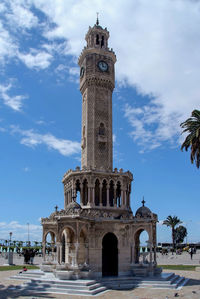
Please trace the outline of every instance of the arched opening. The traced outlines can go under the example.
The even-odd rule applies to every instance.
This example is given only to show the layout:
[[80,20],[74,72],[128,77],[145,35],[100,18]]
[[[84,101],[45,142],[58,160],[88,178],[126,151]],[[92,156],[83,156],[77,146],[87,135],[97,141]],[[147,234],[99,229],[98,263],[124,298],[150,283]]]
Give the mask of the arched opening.
[[102,189],[102,205],[105,206],[107,205],[107,184],[106,180],[103,180]]
[[118,276],[118,241],[116,236],[112,233],[108,233],[103,237],[102,244],[102,276]]
[[56,238],[54,232],[51,231],[47,233],[45,237],[45,244],[44,253],[45,255],[47,260],[54,260],[56,249]]
[[99,206],[100,202],[100,183],[98,179],[95,181],[95,205],[98,206]]
[[126,197],[126,203],[127,207],[130,207],[130,200],[131,186],[130,184],[127,184]]
[[63,233],[62,238],[62,258],[61,259],[62,263],[65,263],[65,236]]
[[88,183],[86,179],[85,179],[83,183],[83,197],[82,201],[83,205],[87,205],[88,201]]
[[116,196],[117,202],[117,206],[120,207],[121,207],[121,183],[119,182],[117,182]]
[[114,206],[114,185],[113,181],[110,181],[109,196],[109,204],[110,206]]
[[99,42],[99,35],[97,33],[96,38],[96,43],[98,46]]
[[99,130],[99,135],[103,136],[102,135],[104,136],[105,134],[105,127],[103,123],[100,123]]
[[80,190],[81,192],[80,186],[80,182],[78,179],[76,182],[76,201],[79,205],[80,203]]
[[140,263],[144,264],[149,263],[148,259],[149,251],[149,236],[146,230],[142,229],[141,229],[137,231],[135,235],[135,255],[134,260],[135,258],[135,263]]
[[104,36],[102,36],[101,43],[101,47],[105,46],[104,45]]
[[70,228],[65,228],[63,231],[61,239],[61,244],[62,248],[61,253],[61,262],[64,263],[68,264],[73,265],[77,264],[77,262],[75,254],[75,235],[72,229]]

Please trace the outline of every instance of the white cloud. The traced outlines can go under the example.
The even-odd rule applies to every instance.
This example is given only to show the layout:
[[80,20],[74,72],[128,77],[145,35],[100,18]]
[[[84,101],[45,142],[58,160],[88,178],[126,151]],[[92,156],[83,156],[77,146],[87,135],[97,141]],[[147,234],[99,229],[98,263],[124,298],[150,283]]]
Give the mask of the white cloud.
[[49,133],[43,135],[35,132],[32,130],[22,130],[18,127],[12,125],[11,130],[13,134],[17,133],[23,136],[20,142],[22,144],[26,146],[34,148],[35,147],[39,145],[46,145],[51,151],[52,149],[58,151],[61,155],[68,156],[79,153],[80,151],[80,143],[78,142],[64,139],[60,139],[56,137]]
[[[187,117],[194,108],[199,108],[199,97],[200,89],[198,79],[200,75],[200,60],[199,56],[200,48],[200,1],[179,0],[175,1],[168,0],[164,1],[157,0],[150,2],[144,0],[138,1],[126,0],[126,5],[121,1],[94,1],[93,6],[89,0],[81,0],[77,2],[67,2],[38,0],[33,2],[40,9],[57,25],[52,29],[46,28],[45,36],[51,40],[62,38],[67,39],[67,54],[78,56],[83,46],[83,37],[87,30],[87,24],[93,25],[96,11],[100,11],[100,24],[105,24],[109,29],[111,34],[110,45],[116,50],[118,61],[116,65],[116,77],[119,83],[135,87],[140,94],[150,96],[149,100],[141,106],[142,113],[134,116],[134,122],[133,127],[142,130],[147,138],[140,137],[143,135],[137,135],[136,141],[143,146],[154,148],[159,146],[165,141],[173,142],[180,130],[179,123]],[[135,137],[134,129],[131,135]],[[133,123],[133,118],[128,120]],[[149,117],[153,113],[153,119]],[[145,126],[142,126],[145,119]]]
[[[50,0],[33,0],[29,1],[21,0],[16,0],[14,4],[10,4],[10,12],[5,15],[8,24],[15,22],[16,27],[27,30],[37,25],[44,38],[50,40],[39,46],[43,50],[31,49],[21,54],[18,46],[19,40],[6,27],[0,24],[0,59],[11,57],[16,53],[17,57],[29,68],[46,69],[53,60],[55,53],[61,57],[66,54],[78,57],[85,44],[83,38],[88,29],[88,25],[93,25],[95,21],[96,11],[100,11],[100,24],[108,27],[111,36],[109,44],[116,52],[118,61],[116,65],[116,78],[118,82],[136,88],[138,93],[150,97],[141,102],[133,105],[129,104],[130,109],[137,109],[139,105],[142,112],[138,113],[133,112],[126,116],[133,127],[131,134],[135,141],[142,147],[142,152],[146,148],[152,149],[161,146],[165,141],[174,143],[180,132],[179,123],[189,116],[191,111],[195,108],[199,109],[199,99],[200,89],[199,85],[200,69],[200,30],[200,2],[187,0],[165,1],[127,0],[125,6],[123,1],[93,0],[91,6],[91,0],[68,1]],[[42,20],[42,26],[39,22],[32,9],[33,6],[42,11],[47,18]],[[69,73],[78,74],[71,63],[68,67]],[[20,17],[14,12],[14,6],[16,7]],[[5,4],[0,6],[0,11],[4,10]]]
[[[9,21],[10,26],[11,26],[15,29],[29,29],[38,25],[38,18],[31,12],[30,7],[27,2],[28,1],[11,1],[7,0],[9,4],[9,13],[8,11],[5,15],[6,17]],[[27,7],[24,6],[28,5],[27,6]]]
[[18,52],[18,57],[28,68],[43,69],[47,68],[49,66],[52,59],[52,55],[46,52],[33,49],[30,49],[30,53],[25,54]]
[[8,93],[11,89],[13,87],[11,83],[10,83],[6,85],[1,85],[0,83],[0,99],[2,99],[5,105],[9,106],[11,108],[16,111],[20,111],[23,103],[24,99],[27,99],[27,96],[21,95],[10,96]]
[[8,30],[6,30],[0,20],[0,63],[4,64],[5,63],[6,63],[8,58],[13,58],[15,55],[16,49],[17,51],[17,46],[11,36]]
[[[26,224],[22,224],[17,221],[12,221],[8,223],[4,222],[0,222],[0,231],[1,239],[9,240],[9,233],[12,232],[12,240],[25,241],[29,240],[28,239],[28,225]],[[31,241],[41,241],[42,235],[42,229],[41,225],[37,225],[29,223],[29,237]]]

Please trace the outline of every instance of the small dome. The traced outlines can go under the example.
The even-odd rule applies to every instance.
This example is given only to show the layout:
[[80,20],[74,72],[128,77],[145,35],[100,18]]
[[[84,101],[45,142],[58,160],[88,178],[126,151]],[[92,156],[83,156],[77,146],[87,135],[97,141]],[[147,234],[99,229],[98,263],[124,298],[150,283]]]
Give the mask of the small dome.
[[67,205],[67,209],[81,209],[81,207],[77,202],[73,201]]
[[151,217],[151,215],[152,213],[150,209],[144,206],[145,201],[143,199],[142,204],[144,205],[140,207],[136,212],[135,216],[138,217],[136,216],[143,217]]

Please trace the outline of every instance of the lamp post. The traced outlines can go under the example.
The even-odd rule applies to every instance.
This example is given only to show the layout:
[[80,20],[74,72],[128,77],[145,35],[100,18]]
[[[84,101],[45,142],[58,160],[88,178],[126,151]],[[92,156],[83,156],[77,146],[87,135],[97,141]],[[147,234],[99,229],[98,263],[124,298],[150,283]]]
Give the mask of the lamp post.
[[9,235],[10,236],[9,245],[8,260],[8,264],[11,265],[13,265],[13,251],[12,253],[10,249],[11,243],[12,232],[10,232]]
[[9,242],[10,240],[9,245],[9,252],[10,250],[11,242],[12,232],[9,233],[10,237],[10,239]]

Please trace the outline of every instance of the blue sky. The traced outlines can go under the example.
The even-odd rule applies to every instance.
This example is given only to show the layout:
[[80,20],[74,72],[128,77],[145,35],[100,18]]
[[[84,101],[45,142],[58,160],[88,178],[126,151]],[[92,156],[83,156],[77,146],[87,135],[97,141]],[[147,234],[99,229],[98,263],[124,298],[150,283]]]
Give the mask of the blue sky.
[[162,226],[162,221],[169,215],[177,215],[188,228],[188,241],[200,241],[199,196],[199,172],[194,165],[190,164],[189,153],[182,153],[179,148],[182,141],[180,123],[190,116],[192,109],[199,109],[200,45],[200,2],[185,0],[167,1],[126,0],[126,7],[122,0],[115,1],[95,0],[64,1],[52,0],[3,0],[0,4],[0,142],[1,146],[0,165],[0,198],[1,202],[0,223],[0,239],[8,239],[9,231],[13,231],[13,239],[27,240],[27,223],[30,223],[30,236],[32,240],[39,240],[41,235],[40,218],[48,216],[56,205],[63,209],[64,198],[63,194],[62,177],[67,170],[80,165],[81,113],[81,95],[79,89],[79,69],[77,63],[78,56],[85,44],[84,38],[89,26],[94,26],[97,10],[100,14],[100,24],[110,31],[109,45],[117,54],[116,73],[116,85],[113,98],[114,167],[130,170],[134,176],[131,199],[133,212],[139,207],[144,196],[148,207],[158,215],[160,221],[158,225],[158,241],[170,241],[171,235],[170,230]]

